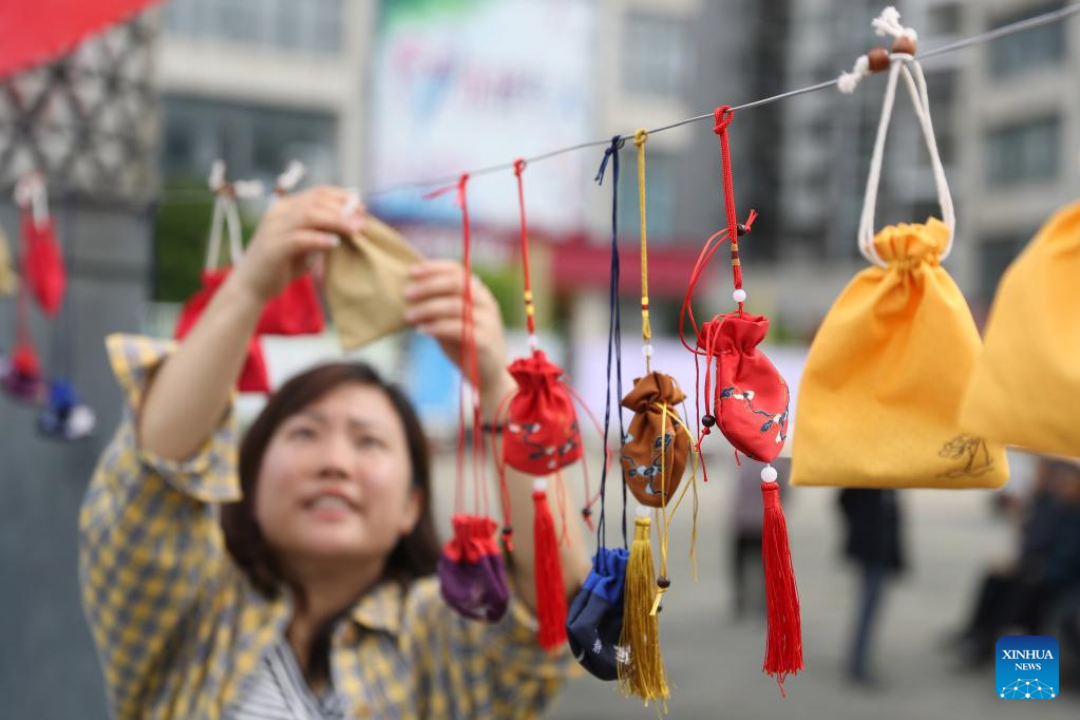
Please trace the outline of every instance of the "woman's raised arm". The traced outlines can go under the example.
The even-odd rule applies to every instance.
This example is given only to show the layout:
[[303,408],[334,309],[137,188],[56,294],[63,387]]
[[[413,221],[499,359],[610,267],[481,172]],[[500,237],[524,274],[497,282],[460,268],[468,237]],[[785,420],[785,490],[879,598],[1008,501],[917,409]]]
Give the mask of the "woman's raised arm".
[[360,208],[343,189],[322,186],[279,201],[266,213],[245,255],[207,307],[201,318],[173,356],[164,364],[153,381],[137,420],[138,439],[144,448],[164,458],[181,461],[200,448],[224,412],[247,353],[248,344],[266,302],[282,291],[288,282],[305,271],[311,253],[329,250],[339,242],[338,235],[356,233],[364,223]]

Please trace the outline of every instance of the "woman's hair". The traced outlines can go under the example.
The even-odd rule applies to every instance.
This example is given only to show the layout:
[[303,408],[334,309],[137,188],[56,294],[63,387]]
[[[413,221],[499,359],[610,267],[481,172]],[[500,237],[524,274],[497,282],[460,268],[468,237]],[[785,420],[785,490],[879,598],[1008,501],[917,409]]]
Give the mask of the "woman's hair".
[[386,382],[370,367],[361,363],[339,362],[320,366],[293,377],[273,394],[246,434],[240,446],[239,473],[243,497],[239,502],[223,505],[221,519],[226,546],[234,559],[256,588],[269,597],[275,597],[286,580],[272,550],[259,528],[254,513],[257,485],[264,457],[271,440],[282,423],[338,387],[355,384],[378,388],[386,395],[400,420],[405,432],[411,469],[412,487],[421,493],[422,510],[416,526],[409,535],[402,537],[389,555],[383,577],[405,584],[412,580],[435,572],[440,549],[431,510],[430,477],[431,473],[428,446],[421,424],[410,402],[399,388]]

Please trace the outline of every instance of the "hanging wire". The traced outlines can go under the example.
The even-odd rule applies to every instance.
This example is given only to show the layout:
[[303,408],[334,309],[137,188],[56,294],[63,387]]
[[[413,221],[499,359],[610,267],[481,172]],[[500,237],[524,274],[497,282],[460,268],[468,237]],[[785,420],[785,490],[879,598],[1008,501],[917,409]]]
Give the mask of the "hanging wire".
[[[1013,23],[917,54],[920,60],[943,55],[989,42],[1007,36],[1037,27],[1062,21],[1080,12],[1080,1],[1060,9]],[[364,192],[365,198],[456,183],[461,173],[451,175],[396,184]],[[837,78],[731,107],[734,112],[760,107],[795,97],[820,91],[836,86]],[[611,138],[584,142],[524,158],[525,162],[531,165],[566,154],[582,150],[608,146],[611,142]],[[649,136],[701,121],[714,119],[714,110],[686,118],[646,131]],[[514,170],[514,160],[467,171],[471,179],[479,176]],[[166,202],[185,195],[194,197],[195,192],[165,193]],[[207,193],[196,191],[199,198],[205,199]],[[631,133],[619,137],[633,137]]]

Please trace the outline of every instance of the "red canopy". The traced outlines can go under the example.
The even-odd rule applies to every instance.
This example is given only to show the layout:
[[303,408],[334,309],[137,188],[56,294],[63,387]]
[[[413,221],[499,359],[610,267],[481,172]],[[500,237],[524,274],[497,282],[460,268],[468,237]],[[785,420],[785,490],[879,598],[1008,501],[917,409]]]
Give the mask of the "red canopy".
[[69,52],[90,34],[129,19],[150,5],[161,0],[0,0],[0,79],[38,64],[52,60]]

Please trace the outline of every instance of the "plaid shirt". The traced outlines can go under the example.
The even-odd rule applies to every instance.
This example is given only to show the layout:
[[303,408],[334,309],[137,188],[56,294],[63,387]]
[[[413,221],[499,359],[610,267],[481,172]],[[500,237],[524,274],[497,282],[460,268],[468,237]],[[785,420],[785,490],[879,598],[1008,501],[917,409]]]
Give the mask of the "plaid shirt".
[[[112,335],[107,340],[108,355],[126,400],[123,422],[101,458],[85,498],[80,519],[80,576],[85,610],[97,646],[113,711],[118,718],[216,718],[243,698],[266,651],[283,636],[292,613],[287,591],[271,601],[257,592],[227,554],[219,521],[219,504],[239,499],[236,423],[231,408],[204,447],[185,463],[166,460],[137,445],[133,420],[150,373],[171,351],[173,344],[135,336]],[[332,682],[352,717],[405,718],[536,717],[578,667],[566,649],[549,656],[535,642],[535,621],[517,600],[502,622],[491,626],[463,620],[442,601],[435,576],[403,586],[383,582],[363,596],[333,631],[331,647]]]

